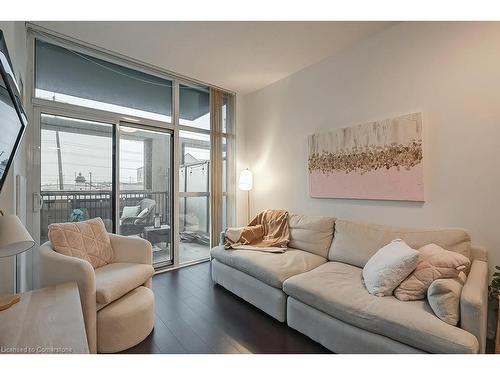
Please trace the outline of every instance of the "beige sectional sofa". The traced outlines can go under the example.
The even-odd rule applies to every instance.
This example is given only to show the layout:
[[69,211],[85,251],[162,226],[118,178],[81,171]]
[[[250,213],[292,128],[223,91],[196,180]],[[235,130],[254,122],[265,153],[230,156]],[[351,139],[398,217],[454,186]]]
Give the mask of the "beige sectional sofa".
[[[472,246],[469,235],[461,229],[411,229],[362,223],[328,217],[314,217],[291,214],[289,220],[291,239],[288,250],[284,254],[269,253],[247,250],[225,250],[222,245],[212,249],[212,280],[254,305],[278,320],[305,334],[336,353],[484,353],[486,342],[488,275],[487,252],[483,249]],[[400,301],[393,297],[376,297],[369,294],[363,284],[361,274],[363,266],[376,251],[395,238],[400,238],[416,249],[428,243],[435,243],[442,247],[468,256],[472,261],[471,269],[463,289],[460,303],[461,319],[457,327],[445,323],[435,315],[426,300],[406,302]]]

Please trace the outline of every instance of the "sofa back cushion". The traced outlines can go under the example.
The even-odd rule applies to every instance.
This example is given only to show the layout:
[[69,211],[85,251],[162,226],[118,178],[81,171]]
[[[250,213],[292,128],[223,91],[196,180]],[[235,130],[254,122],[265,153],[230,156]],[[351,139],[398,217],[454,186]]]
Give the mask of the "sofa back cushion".
[[332,240],[335,221],[334,217],[309,216],[291,213],[289,217],[290,241],[288,245],[289,247],[299,249],[305,251],[327,258],[328,253]]
[[418,249],[425,245],[432,243],[436,244],[447,250],[456,252],[470,258],[470,246],[471,248],[470,236],[463,229],[418,229],[395,227],[391,226],[370,224],[346,220],[337,219],[335,223],[335,230],[333,239],[328,256],[328,260],[341,262],[353,265],[359,267],[364,267],[367,261],[381,248],[397,238],[401,239],[414,249]]
[[110,240],[104,224],[101,218],[97,217],[92,219],[80,222],[56,223],[49,225],[48,236],[52,246],[55,251],[64,255],[75,257],[86,260],[92,265],[94,269],[108,264],[112,262],[114,255]]

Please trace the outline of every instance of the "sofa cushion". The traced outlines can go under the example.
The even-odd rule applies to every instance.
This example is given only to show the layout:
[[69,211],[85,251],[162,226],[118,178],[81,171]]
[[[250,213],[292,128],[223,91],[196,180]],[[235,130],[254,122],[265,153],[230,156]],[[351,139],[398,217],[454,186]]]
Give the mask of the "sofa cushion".
[[222,246],[217,246],[211,250],[211,256],[218,261],[256,278],[257,279],[271,286],[281,289],[283,281],[292,276],[309,271],[326,262],[326,258],[297,249],[289,248],[283,253],[271,253],[252,250],[227,250]]
[[88,261],[94,269],[110,263],[113,259],[114,254],[106,228],[102,219],[98,217],[92,219],[80,222],[55,223],[48,225],[48,236],[54,250],[64,255],[75,257]]
[[400,301],[392,296],[378,297],[371,295],[362,284],[360,268],[346,264],[335,262],[328,262],[309,272],[294,276],[284,282],[283,289],[288,295],[335,318],[355,326],[390,338],[428,352],[445,353],[477,353],[479,349],[478,341],[475,336],[466,331],[448,324],[437,318],[425,300],[405,302]]
[[106,305],[118,299],[134,289],[145,283],[149,279],[151,278],[154,272],[154,268],[150,265],[146,264],[126,263],[112,263],[95,270],[96,290],[96,301],[101,308]]
[[399,238],[403,240],[412,248],[418,249],[427,244],[434,243],[442,247],[447,250],[457,252],[470,258],[470,237],[463,229],[416,229],[370,224],[352,221],[338,219],[335,223],[334,237],[332,243],[328,256],[328,260],[346,263],[359,267],[363,267],[370,258],[383,246],[395,239]]
[[335,218],[331,217],[310,216],[295,214],[290,214],[289,217],[290,239],[289,245],[290,247],[306,251],[326,258],[332,241]]

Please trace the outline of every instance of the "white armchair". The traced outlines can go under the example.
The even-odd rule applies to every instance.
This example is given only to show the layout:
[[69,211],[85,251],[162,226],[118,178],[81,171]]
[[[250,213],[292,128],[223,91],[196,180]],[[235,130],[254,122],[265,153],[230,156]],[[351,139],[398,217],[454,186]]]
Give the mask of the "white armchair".
[[152,330],[154,325],[154,296],[151,289],[154,270],[152,266],[152,248],[149,242],[140,238],[120,236],[113,234],[109,234],[114,254],[113,263],[95,269],[85,260],[60,254],[54,251],[49,241],[40,246],[40,286],[44,287],[74,280],[78,285],[85,324],[90,353],[103,352],[110,353],[124,350],[137,344],[146,338]]

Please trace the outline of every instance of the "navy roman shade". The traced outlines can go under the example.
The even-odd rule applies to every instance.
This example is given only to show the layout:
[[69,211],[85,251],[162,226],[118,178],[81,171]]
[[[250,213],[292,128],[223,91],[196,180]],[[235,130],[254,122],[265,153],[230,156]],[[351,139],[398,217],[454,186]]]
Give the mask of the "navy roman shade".
[[134,109],[167,116],[172,116],[172,81],[164,79],[99,59],[46,42],[37,39],[36,44],[36,89],[58,94],[70,95],[70,96]]

